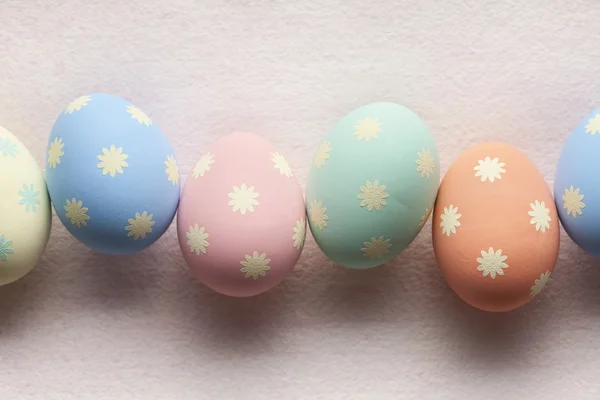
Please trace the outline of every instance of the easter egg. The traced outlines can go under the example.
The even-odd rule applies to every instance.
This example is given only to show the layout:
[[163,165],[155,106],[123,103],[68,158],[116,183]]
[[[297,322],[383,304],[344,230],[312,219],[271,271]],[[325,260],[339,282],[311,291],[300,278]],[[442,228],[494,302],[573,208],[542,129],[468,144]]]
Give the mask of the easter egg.
[[392,259],[406,248],[419,233],[429,217],[439,183],[439,162],[437,148],[430,131],[417,114],[403,106],[388,102],[366,104],[354,110],[341,118],[321,141],[312,161],[308,179],[306,200],[310,229],[319,247],[334,262],[345,267],[356,269],[365,269],[378,266]]
[[434,252],[442,273],[451,288],[467,303],[481,310],[497,312],[513,310],[526,304],[539,294],[548,282],[558,257],[559,241],[559,224],[552,194],[543,176],[529,158],[514,146],[498,142],[490,142],[472,146],[462,153],[449,168],[441,183],[433,212],[432,233]]
[[11,283],[21,278],[31,271],[38,263],[48,242],[51,226],[51,207],[43,174],[36,161],[20,140],[5,128],[0,127],[0,168],[3,172],[0,176],[0,184],[2,188],[2,196],[0,196],[0,286]]
[[297,262],[303,248],[306,232],[305,204],[301,188],[284,156],[267,140],[255,134],[243,132],[234,132],[217,141],[201,155],[187,179],[183,190],[177,217],[177,230],[180,247],[186,262],[199,281],[215,291],[229,296],[246,297],[260,294],[274,287],[288,275]]
[[151,245],[166,231],[173,219],[178,205],[180,190],[178,166],[171,145],[156,124],[142,111],[128,101],[113,95],[97,93],[77,98],[64,109],[53,126],[47,148],[46,176],[49,193],[55,210],[62,223],[75,238],[96,252],[120,255],[137,253]]
[[560,220],[569,237],[582,249],[595,257],[600,257],[600,178],[596,172],[600,166],[600,159],[598,155],[600,151],[600,107],[583,119],[575,128],[566,141],[559,156],[555,173],[554,190],[554,197]]

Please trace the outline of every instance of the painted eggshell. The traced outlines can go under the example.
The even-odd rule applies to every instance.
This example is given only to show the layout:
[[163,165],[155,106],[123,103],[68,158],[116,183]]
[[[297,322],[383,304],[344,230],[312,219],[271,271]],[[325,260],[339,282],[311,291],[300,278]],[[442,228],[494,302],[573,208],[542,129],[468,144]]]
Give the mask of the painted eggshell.
[[31,271],[39,261],[48,242],[51,226],[51,207],[43,174],[36,161],[20,140],[5,128],[0,127],[0,168],[3,172],[0,176],[0,184],[2,191],[0,198],[0,286],[11,283],[21,278]]
[[475,145],[461,154],[448,170],[441,183],[435,206],[432,224],[434,252],[439,266],[450,287],[468,304],[485,311],[508,311],[524,305],[541,292],[550,277],[558,256],[559,242],[559,223],[551,192],[543,176],[529,158],[515,147],[502,143],[493,142]]
[[77,99],[67,106],[55,122],[48,144],[46,166],[47,185],[54,208],[62,223],[73,236],[90,248],[98,252],[113,254],[131,254],[139,252],[153,243],[166,231],[173,219],[178,205],[180,190],[178,166],[170,144],[154,122],[143,112],[126,100],[107,94],[91,94]]
[[585,251],[596,257],[600,257],[600,175],[597,171],[600,167],[600,108],[598,108],[581,121],[568,138],[560,154],[555,174],[554,189],[554,196],[560,220],[567,233],[573,241]]
[[294,267],[302,251],[306,233],[305,205],[301,189],[283,155],[279,153],[269,141],[255,134],[240,132],[235,132],[220,139],[201,157],[186,180],[181,199],[177,220],[179,244],[185,259],[194,274],[202,283],[216,291],[229,296],[244,297],[260,294],[279,284]]
[[428,219],[439,186],[439,162],[437,148],[429,129],[414,112],[398,104],[382,102],[365,105],[344,116],[322,140],[313,159],[308,180],[306,200],[310,228],[317,243],[324,253],[336,263],[349,268],[364,269],[378,266],[390,260],[401,252],[412,242]]

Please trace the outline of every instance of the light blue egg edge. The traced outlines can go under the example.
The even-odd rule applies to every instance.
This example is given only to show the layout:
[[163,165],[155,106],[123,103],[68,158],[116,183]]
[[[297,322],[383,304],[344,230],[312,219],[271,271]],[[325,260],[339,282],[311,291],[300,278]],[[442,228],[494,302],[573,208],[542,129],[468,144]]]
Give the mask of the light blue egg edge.
[[[600,106],[585,117],[575,128],[566,141],[560,153],[556,168],[554,186],[554,198],[560,221],[570,238],[581,248],[595,257],[600,257],[600,176],[598,172],[600,168]],[[583,196],[580,201],[584,206],[579,208],[579,196]]]
[[[389,102],[379,102],[365,105],[354,110],[343,117],[324,138],[319,145],[331,142],[331,150],[323,165],[317,169],[315,162],[319,149],[313,158],[307,185],[307,210],[310,228],[317,243],[324,253],[337,264],[354,269],[364,269],[376,267],[396,257],[414,240],[422,228],[421,224],[428,208],[430,212],[436,197],[440,180],[439,157],[436,144],[428,128],[416,113],[401,105]],[[385,200],[387,204],[379,211],[360,206],[361,200],[357,196],[368,181],[380,180],[389,195]],[[354,126],[366,118],[376,118],[382,124],[378,139],[366,141],[354,135]],[[366,243],[382,237],[392,245],[381,258],[369,259],[361,249],[367,248]],[[433,172],[427,180],[417,169],[418,153],[424,149],[429,150],[434,159]],[[326,227],[319,229],[310,213],[315,201],[321,201],[327,216]],[[387,126],[394,127],[390,135]]]
[[[120,255],[133,254],[145,249],[159,239],[169,227],[175,217],[180,197],[180,176],[177,172],[177,184],[169,181],[165,164],[170,154],[176,160],[172,147],[155,122],[144,119],[145,113],[136,119],[128,110],[133,104],[117,96],[103,93],[87,94],[90,99],[84,106],[74,107],[87,96],[80,97],[63,110],[54,125],[48,142],[46,161],[46,181],[54,209],[62,223],[73,236],[90,248],[97,252]],[[102,148],[110,149],[113,144],[118,148],[122,146],[128,156],[123,174],[103,175],[103,169],[97,166],[100,162],[98,155],[103,155]],[[82,202],[82,206],[88,208],[86,225],[73,223],[66,215],[65,202],[74,198]],[[145,210],[147,218],[151,213],[154,224],[146,235],[128,235],[134,232],[126,230],[131,220],[136,221],[136,214],[143,216]],[[64,144],[60,161],[54,168],[49,164],[50,150],[55,139],[61,139]]]

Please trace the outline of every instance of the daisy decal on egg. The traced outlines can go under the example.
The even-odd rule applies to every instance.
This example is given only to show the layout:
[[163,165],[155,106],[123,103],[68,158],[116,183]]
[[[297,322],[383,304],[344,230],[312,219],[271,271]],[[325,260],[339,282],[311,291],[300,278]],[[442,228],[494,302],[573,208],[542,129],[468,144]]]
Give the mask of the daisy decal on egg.
[[567,215],[571,215],[574,219],[578,215],[582,215],[582,210],[586,205],[581,201],[584,199],[584,195],[580,193],[580,188],[574,189],[572,184],[569,189],[565,189],[565,193],[562,197],[563,203],[563,208],[567,208]]
[[169,181],[174,185],[178,184],[179,180],[179,169],[176,161],[173,155],[169,155],[164,163],[165,167],[165,173],[167,174],[168,180]]
[[12,142],[9,138],[0,138],[0,154],[4,157],[10,157],[15,158],[19,153],[19,151],[16,144]]
[[364,242],[365,247],[361,249],[364,257],[367,257],[372,260],[377,259],[381,259],[385,254],[390,253],[388,249],[392,246],[389,239],[385,239],[382,235],[378,238],[372,237],[369,242]]
[[50,147],[48,151],[48,163],[50,168],[56,168],[57,165],[60,164],[60,158],[65,154],[62,150],[64,147],[64,143],[62,142],[62,138],[54,138],[53,142],[51,142]]
[[485,160],[478,160],[478,165],[474,167],[475,172],[475,177],[481,177],[481,182],[485,182],[486,180],[492,183],[497,179],[501,179],[503,174],[507,171],[503,168],[506,163],[500,162],[498,157],[492,159],[489,157],[485,157]]
[[200,255],[200,253],[206,254],[209,243],[206,239],[210,236],[205,230],[205,226],[198,227],[198,223],[193,226],[189,226],[189,230],[186,234],[188,239],[187,243],[190,247],[190,251],[195,253],[196,255]]
[[301,218],[300,220],[297,220],[293,230],[292,241],[293,239],[293,247],[297,249],[301,249],[304,244],[306,233],[306,226],[305,219]]
[[115,177],[116,174],[123,174],[124,172],[123,168],[128,167],[128,163],[124,160],[127,160],[129,156],[123,152],[123,148],[121,147],[117,148],[113,143],[109,149],[102,147],[102,154],[97,156],[97,159],[101,162],[97,164],[97,168],[102,169],[102,175],[107,175],[108,173],[111,177]]
[[67,199],[65,204],[64,209],[66,213],[65,216],[70,220],[71,224],[76,225],[79,229],[82,226],[87,226],[87,222],[90,218],[87,214],[88,208],[83,206],[82,200],[77,201],[75,198],[72,198],[71,202]]
[[133,237],[134,240],[138,240],[140,238],[145,240],[146,236],[152,232],[152,226],[155,225],[155,221],[152,222],[153,214],[148,214],[145,210],[142,214],[136,213],[135,215],[135,219],[128,219],[129,225],[125,227],[125,230],[128,231],[127,237]]
[[381,124],[379,120],[375,118],[366,117],[358,122],[354,127],[354,131],[353,135],[357,137],[358,140],[363,140],[367,142],[378,139],[379,135],[381,132]]
[[366,181],[364,186],[360,186],[360,192],[356,197],[361,200],[360,207],[366,207],[369,212],[373,210],[380,211],[382,206],[388,205],[385,199],[389,197],[389,194],[385,192],[387,186],[383,185],[379,185],[379,180],[372,181],[374,182]]
[[433,156],[430,151],[423,148],[421,151],[417,153],[418,159],[415,161],[417,165],[417,172],[421,172],[421,178],[425,177],[426,179],[430,179],[434,172],[435,166],[435,161]]
[[245,260],[239,262],[244,267],[239,270],[244,274],[245,279],[251,278],[256,281],[258,278],[266,276],[266,274],[271,268],[269,264],[271,260],[266,257],[266,252],[259,255],[257,251],[254,251],[252,255],[245,255]]
[[131,116],[134,119],[139,123],[148,126],[152,125],[152,120],[142,111],[138,108],[132,105],[128,105],[127,107],[127,111]]
[[458,213],[458,207],[454,207],[451,203],[448,207],[444,207],[444,211],[440,217],[441,219],[440,226],[442,229],[442,234],[446,234],[449,237],[451,233],[453,234],[457,234],[456,228],[462,224],[458,221],[462,215]]
[[544,201],[540,202],[536,199],[534,203],[530,203],[531,211],[528,212],[528,215],[532,217],[529,224],[535,225],[536,231],[540,231],[543,233],[546,229],[550,229],[550,224],[551,218],[549,215],[549,208],[546,207]]
[[330,158],[331,144],[331,142],[327,141],[320,145],[320,146],[316,154],[315,159],[315,166],[317,169],[325,165],[326,160]]
[[241,184],[241,187],[235,186],[233,188],[233,192],[229,193],[228,196],[231,200],[227,204],[234,207],[232,209],[234,213],[238,211],[243,215],[244,215],[248,212],[255,212],[254,206],[258,206],[259,202],[255,199],[259,197],[259,193],[255,192],[254,186],[249,187],[245,184]]
[[214,162],[214,156],[211,152],[207,152],[209,153],[204,154],[196,164],[193,170],[193,179],[197,179],[204,176],[207,172],[211,170],[211,166]]
[[323,202],[321,201],[313,200],[309,212],[309,219],[311,222],[313,224],[321,230],[327,227],[327,222],[326,222],[329,218],[326,213],[327,208],[323,207]]
[[596,134],[600,133],[600,114],[596,114],[593,118],[589,119],[587,124],[585,127],[585,133],[589,134],[592,136]]
[[477,270],[482,272],[483,277],[487,277],[488,275],[494,280],[498,274],[500,276],[504,275],[504,270],[510,266],[504,262],[508,258],[506,255],[502,255],[502,250],[498,249],[496,252],[491,246],[488,251],[489,252],[481,251],[481,258],[477,258],[476,260],[479,264]]
[[290,177],[293,175],[290,167],[287,161],[280,153],[276,152],[272,153],[271,154],[271,161],[273,162],[274,166],[275,169],[279,170],[279,171],[281,175],[285,175],[286,177]]
[[88,103],[93,99],[89,96],[82,96],[74,100],[65,108],[64,113],[67,114],[71,114],[76,111],[79,111],[84,107],[88,105]]
[[533,298],[540,294],[541,292],[547,284],[550,278],[551,274],[549,270],[544,273],[540,274],[539,278],[535,280],[534,284],[531,288],[530,297]]

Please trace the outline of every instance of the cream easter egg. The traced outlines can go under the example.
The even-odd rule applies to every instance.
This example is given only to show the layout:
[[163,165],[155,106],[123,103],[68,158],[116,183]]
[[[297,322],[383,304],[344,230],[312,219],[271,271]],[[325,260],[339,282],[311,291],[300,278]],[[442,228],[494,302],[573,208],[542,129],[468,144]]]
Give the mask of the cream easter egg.
[[305,205],[301,188],[284,156],[266,139],[251,133],[235,132],[220,139],[201,156],[186,181],[181,198],[177,218],[179,244],[186,262],[196,277],[207,286],[225,295],[244,297],[260,294],[272,288],[282,281],[295,265],[302,251],[306,233]]
[[0,127],[0,169],[5,172],[0,176],[0,184],[2,188],[2,196],[0,196],[0,286],[13,282],[21,278],[31,271],[40,260],[49,239],[51,224],[51,208],[44,177],[36,161],[20,140],[5,128]]
[[548,282],[558,257],[559,239],[559,223],[552,194],[543,176],[529,158],[515,147],[502,143],[493,142],[475,145],[461,154],[448,170],[441,183],[434,209],[432,226],[434,251],[439,266],[450,287],[466,302],[475,307],[487,311],[508,311],[523,306],[539,294]]

